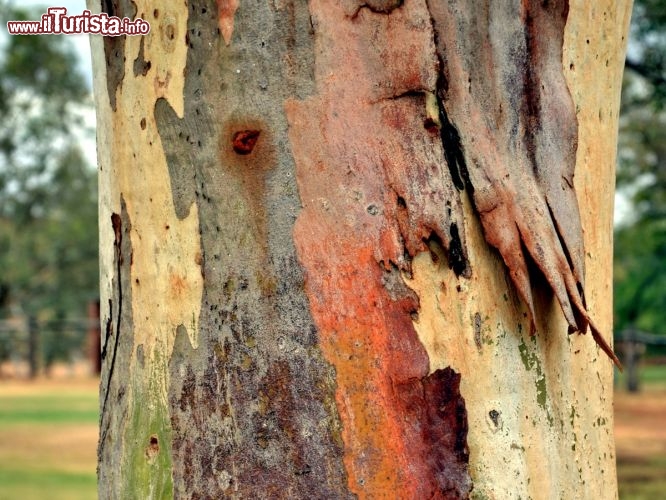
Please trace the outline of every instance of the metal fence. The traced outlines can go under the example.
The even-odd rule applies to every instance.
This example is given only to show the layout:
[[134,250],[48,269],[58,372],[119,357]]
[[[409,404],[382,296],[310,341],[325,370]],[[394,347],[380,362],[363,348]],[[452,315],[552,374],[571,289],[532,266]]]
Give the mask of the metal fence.
[[99,373],[100,365],[100,338],[99,307],[97,303],[91,303],[88,308],[88,317],[44,320],[40,320],[33,316],[21,316],[0,320],[0,377],[11,376],[34,378],[41,373],[49,375],[52,366],[58,362],[73,363],[79,360],[87,360],[93,373]]

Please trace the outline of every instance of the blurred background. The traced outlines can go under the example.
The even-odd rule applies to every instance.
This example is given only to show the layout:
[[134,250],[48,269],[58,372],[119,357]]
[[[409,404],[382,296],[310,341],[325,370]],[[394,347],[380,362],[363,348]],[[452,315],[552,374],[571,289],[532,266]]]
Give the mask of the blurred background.
[[[37,19],[53,4],[23,0],[19,5],[0,0],[0,223],[0,499],[91,499],[96,497],[96,451],[98,416],[99,330],[97,235],[97,188],[90,58],[87,36],[7,36],[6,20]],[[620,499],[666,499],[666,0],[635,0],[622,96],[615,220],[615,343],[626,370],[616,377],[615,421]],[[73,15],[85,10],[84,0],[57,1]]]
[[[0,0],[0,213],[0,500],[28,499],[96,499],[96,451],[98,416],[97,387],[98,315],[97,186],[95,162],[94,112],[92,99],[89,42],[86,36],[8,36],[6,20],[39,19],[48,7],[24,0],[13,4]],[[86,6],[84,0],[57,2],[48,6],[64,6],[73,14],[80,14]]]

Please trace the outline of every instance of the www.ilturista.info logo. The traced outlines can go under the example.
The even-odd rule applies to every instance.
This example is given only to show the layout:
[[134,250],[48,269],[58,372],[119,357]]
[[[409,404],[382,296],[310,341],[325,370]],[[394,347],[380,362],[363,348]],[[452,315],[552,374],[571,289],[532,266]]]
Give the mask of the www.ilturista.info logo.
[[41,17],[41,21],[7,21],[7,27],[10,35],[72,34],[96,34],[106,36],[137,35],[147,35],[150,31],[150,26],[148,22],[139,18],[134,20],[112,16],[105,13],[93,14],[88,10],[84,10],[81,15],[67,16],[67,9],[63,7],[51,7]]

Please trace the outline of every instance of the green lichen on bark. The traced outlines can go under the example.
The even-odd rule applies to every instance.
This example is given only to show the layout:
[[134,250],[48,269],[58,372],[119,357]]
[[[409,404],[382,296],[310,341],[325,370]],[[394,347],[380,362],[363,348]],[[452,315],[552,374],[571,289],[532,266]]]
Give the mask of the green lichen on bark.
[[130,387],[132,404],[132,413],[123,439],[130,448],[123,463],[124,478],[122,498],[173,498],[173,488],[171,450],[172,433],[169,412],[166,402],[166,389],[168,372],[165,361],[159,352],[154,352],[149,365],[136,364]]
[[[554,421],[548,406],[548,395],[547,390],[546,377],[541,365],[541,361],[537,352],[533,350],[535,346],[531,349],[527,345],[522,336],[518,347],[523,365],[528,372],[534,370],[535,378],[535,382],[536,400],[539,405],[546,413],[547,420],[552,427]],[[533,344],[536,345],[536,338],[532,336]]]

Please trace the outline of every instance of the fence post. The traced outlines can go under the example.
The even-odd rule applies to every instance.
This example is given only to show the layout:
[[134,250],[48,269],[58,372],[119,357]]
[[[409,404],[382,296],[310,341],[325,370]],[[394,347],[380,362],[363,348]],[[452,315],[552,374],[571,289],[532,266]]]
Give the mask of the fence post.
[[39,333],[37,321],[34,316],[30,315],[28,318],[28,352],[29,374],[29,379],[34,379],[38,374],[39,364],[38,360],[39,352]]
[[622,344],[624,352],[624,359],[626,364],[627,376],[627,388],[628,392],[633,393],[639,392],[639,363],[640,357],[643,351],[640,347],[638,335],[635,329],[631,328],[624,331],[624,340]]

